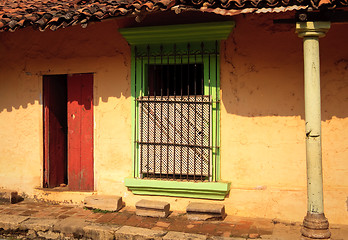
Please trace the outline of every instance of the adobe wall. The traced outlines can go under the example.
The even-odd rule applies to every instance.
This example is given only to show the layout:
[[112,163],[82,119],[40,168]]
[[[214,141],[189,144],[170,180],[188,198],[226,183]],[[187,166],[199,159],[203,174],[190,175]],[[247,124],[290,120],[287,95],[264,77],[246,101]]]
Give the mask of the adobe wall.
[[[232,213],[240,215],[247,213],[256,216],[287,218],[299,220],[306,210],[306,180],[304,100],[302,40],[296,36],[294,26],[286,25],[274,25],[268,15],[264,15],[261,22],[257,15],[236,18],[236,29],[222,47],[223,54],[221,68],[221,84],[223,104],[221,117],[222,133],[222,178],[233,182],[229,200]],[[345,30],[346,26],[333,24],[326,37],[320,39],[321,61],[322,117],[322,141],[325,213],[331,222],[347,223],[348,212],[347,205],[348,180],[344,177],[348,172],[346,160],[348,156],[348,144],[346,136],[348,132],[348,100],[346,96],[348,88],[348,75],[347,68],[348,50],[345,46],[348,36]],[[285,18],[278,14],[274,18]]]
[[[289,25],[274,25],[269,14],[235,17],[236,27],[228,40],[221,43],[221,180],[232,182],[231,192],[224,202],[228,214],[243,216],[274,218],[301,222],[306,212],[306,171],[305,152],[302,41],[294,32],[296,27]],[[95,186],[97,194],[112,194],[121,196],[129,207],[142,198],[153,199],[151,196],[135,196],[124,187],[124,178],[132,175],[131,123],[130,48],[116,28],[135,24],[132,19],[122,19],[118,21],[111,20],[102,23],[90,24],[85,30],[78,26],[52,31],[38,32],[29,28],[11,33],[0,33],[0,97],[0,164],[5,167],[0,168],[0,187],[18,190],[30,196],[55,201],[80,202],[87,193],[71,192],[52,192],[35,189],[42,186],[43,157],[42,110],[42,75],[94,72],[94,140]],[[322,123],[325,212],[331,223],[348,223],[347,199],[348,195],[348,165],[346,161],[348,156],[348,100],[346,96],[348,85],[348,51],[346,44],[348,37],[344,25],[333,25],[326,37],[321,39],[322,109]],[[155,198],[170,202],[172,210],[184,211],[189,201],[210,201],[167,197]],[[278,14],[271,17],[285,17]]]
[[[118,32],[118,24],[114,20],[103,23],[92,24],[86,29],[76,26],[66,29],[60,29],[55,32],[48,30],[44,32],[34,31],[30,28],[10,33],[1,33],[1,62],[6,63],[1,66],[1,85],[0,94],[2,98],[0,104],[1,145],[0,149],[1,163],[8,167],[0,169],[0,181],[2,187],[14,189],[24,192],[30,196],[38,195],[39,199],[42,192],[34,190],[35,187],[42,187],[43,156],[42,85],[42,75],[55,74],[84,73],[94,73],[94,120],[95,128],[94,132],[95,188],[100,192],[105,192],[122,195],[126,190],[122,182],[125,176],[131,175],[131,113],[130,90],[130,50],[127,43]],[[52,200],[65,200],[66,196],[75,197],[76,201],[81,200],[81,193],[60,194],[50,193],[48,197]]]

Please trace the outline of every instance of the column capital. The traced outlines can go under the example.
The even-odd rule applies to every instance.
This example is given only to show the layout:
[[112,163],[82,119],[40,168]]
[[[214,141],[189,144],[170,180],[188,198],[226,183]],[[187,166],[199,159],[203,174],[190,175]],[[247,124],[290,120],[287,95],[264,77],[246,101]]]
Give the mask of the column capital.
[[297,33],[299,37],[303,38],[304,37],[324,37],[326,33],[329,29],[331,24],[329,23],[331,22],[318,21],[316,22],[297,22],[296,25],[296,33]]

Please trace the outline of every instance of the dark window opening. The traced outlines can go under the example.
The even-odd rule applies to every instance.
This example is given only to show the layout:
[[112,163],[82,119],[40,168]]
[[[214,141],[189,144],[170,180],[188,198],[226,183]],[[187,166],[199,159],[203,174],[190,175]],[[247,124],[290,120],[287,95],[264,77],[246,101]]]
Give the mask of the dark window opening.
[[148,64],[148,87],[149,92],[146,92],[146,96],[148,94],[151,96],[174,96],[183,95],[181,96],[190,95],[203,95],[203,64],[180,64],[172,65],[168,64],[164,65],[160,65]]

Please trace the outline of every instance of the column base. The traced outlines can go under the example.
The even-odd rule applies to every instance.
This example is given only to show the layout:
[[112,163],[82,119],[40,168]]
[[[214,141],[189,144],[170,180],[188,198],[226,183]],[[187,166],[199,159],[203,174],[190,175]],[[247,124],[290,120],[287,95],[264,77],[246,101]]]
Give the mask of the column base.
[[303,222],[303,226],[301,230],[302,235],[303,239],[330,239],[331,233],[329,230],[329,223],[323,212],[320,214],[307,212],[307,214]]

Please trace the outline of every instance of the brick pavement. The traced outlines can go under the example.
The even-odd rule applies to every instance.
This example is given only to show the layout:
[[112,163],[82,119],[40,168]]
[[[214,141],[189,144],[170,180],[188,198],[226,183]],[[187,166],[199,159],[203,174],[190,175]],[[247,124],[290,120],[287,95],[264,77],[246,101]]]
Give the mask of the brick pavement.
[[[108,212],[106,213],[88,210],[80,206],[62,205],[55,205],[47,203],[37,203],[26,200],[16,204],[0,205],[0,214],[34,218],[53,219],[67,219],[72,217],[92,223],[110,226],[127,226],[159,231],[183,232],[193,234],[200,234],[209,237],[218,237],[236,239],[250,239],[254,238],[287,240],[288,239],[300,239],[300,224],[287,224],[275,223],[271,220],[263,219],[235,217],[236,216],[227,216],[223,221],[196,221],[188,220],[185,214],[174,212],[170,214],[168,218],[161,218],[141,217],[135,215],[135,209],[128,207],[123,208],[118,212]],[[344,236],[348,231],[348,226],[334,226],[332,229],[332,240],[348,240],[348,236]]]

